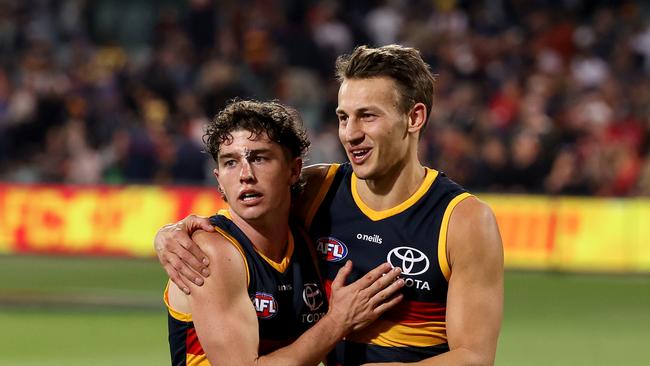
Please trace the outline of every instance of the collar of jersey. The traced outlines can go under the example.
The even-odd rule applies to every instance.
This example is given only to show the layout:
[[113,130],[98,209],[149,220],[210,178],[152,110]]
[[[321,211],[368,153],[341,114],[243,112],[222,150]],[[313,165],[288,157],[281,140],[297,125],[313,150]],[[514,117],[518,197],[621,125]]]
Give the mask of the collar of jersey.
[[[288,267],[294,250],[294,238],[291,230],[289,230],[288,237],[288,242],[284,257],[281,262],[277,262],[269,258],[260,251],[259,251],[253,243],[253,247],[257,254],[261,257],[270,265],[276,270],[283,274]],[[218,210],[218,214],[227,217],[232,222],[232,217],[230,211],[226,209]]]
[[359,195],[357,187],[358,179],[354,173],[352,174],[351,181],[351,189],[353,198],[356,204],[359,208],[367,217],[373,221],[381,220],[398,214],[406,210],[417,202],[429,189],[438,175],[438,171],[426,167],[425,177],[419,188],[407,199],[396,206],[383,210],[374,210],[365,204]]

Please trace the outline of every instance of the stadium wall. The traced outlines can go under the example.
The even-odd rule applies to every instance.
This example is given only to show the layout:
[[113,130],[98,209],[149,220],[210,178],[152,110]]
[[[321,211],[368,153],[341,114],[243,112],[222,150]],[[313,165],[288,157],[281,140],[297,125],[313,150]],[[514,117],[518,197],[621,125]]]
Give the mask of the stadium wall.
[[[21,253],[92,255],[116,255],[144,257],[153,255],[152,240],[158,228],[192,213],[210,215],[225,206],[214,188],[142,186],[92,186],[22,185],[0,184],[0,254]],[[650,273],[650,199],[644,198],[617,199],[533,196],[519,195],[478,195],[494,209],[504,242],[506,267],[512,269],[605,272],[635,272]]]

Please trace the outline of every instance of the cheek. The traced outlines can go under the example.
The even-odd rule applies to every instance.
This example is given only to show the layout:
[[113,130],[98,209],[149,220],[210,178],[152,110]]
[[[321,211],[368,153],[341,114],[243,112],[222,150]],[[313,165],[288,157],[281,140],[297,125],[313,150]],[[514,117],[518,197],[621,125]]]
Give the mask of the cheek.
[[339,125],[338,132],[339,141],[342,143],[345,141],[345,128],[340,126]]
[[231,188],[233,184],[228,174],[221,174],[218,180],[219,185],[224,192],[228,193],[228,192],[233,189]]

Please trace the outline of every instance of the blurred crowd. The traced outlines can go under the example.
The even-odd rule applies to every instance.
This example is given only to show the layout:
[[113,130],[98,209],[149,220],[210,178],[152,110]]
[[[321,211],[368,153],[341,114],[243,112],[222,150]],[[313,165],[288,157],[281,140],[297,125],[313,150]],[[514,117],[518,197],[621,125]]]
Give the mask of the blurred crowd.
[[277,99],[300,110],[313,142],[308,163],[346,160],[338,142],[335,111],[338,85],[333,72],[335,58],[361,44],[376,46],[395,43],[417,47],[437,75],[433,114],[422,141],[421,160],[475,191],[613,196],[650,195],[650,7],[645,1],[405,0],[372,1],[228,0],[147,1],[91,0],[1,0],[0,5],[0,181],[81,184],[109,183],[212,184],[210,157],[202,152],[203,125],[231,98]]

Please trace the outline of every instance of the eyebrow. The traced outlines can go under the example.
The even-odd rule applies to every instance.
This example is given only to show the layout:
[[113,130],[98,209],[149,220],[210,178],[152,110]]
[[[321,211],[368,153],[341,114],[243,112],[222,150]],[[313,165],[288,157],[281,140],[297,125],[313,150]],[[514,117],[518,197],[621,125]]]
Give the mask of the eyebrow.
[[[368,106],[366,107],[362,107],[354,110],[351,112],[358,114],[370,112],[375,113],[379,113],[381,110],[378,108],[372,106]],[[337,115],[348,114],[347,112],[337,107],[336,112]]]
[[[218,154],[218,159],[234,158],[238,158],[242,156],[243,155],[238,152],[227,152],[229,153]],[[263,154],[266,154],[271,152],[271,150],[267,148],[260,148],[258,149],[253,149],[249,150],[250,152],[250,156],[255,156]]]

